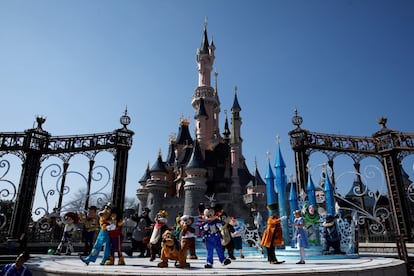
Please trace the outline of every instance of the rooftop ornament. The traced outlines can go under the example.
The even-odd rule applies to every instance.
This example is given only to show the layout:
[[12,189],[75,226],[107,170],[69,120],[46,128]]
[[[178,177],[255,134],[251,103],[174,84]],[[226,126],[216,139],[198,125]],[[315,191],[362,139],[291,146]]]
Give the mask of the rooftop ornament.
[[294,125],[298,128],[300,128],[300,126],[302,123],[303,122],[303,118],[299,115],[298,116],[298,111],[296,107],[294,110],[294,116],[292,117],[292,121],[293,125]]
[[124,113],[120,118],[120,123],[123,125],[124,129],[127,129],[127,125],[129,125],[131,121],[131,120],[127,113],[127,108],[126,106]]

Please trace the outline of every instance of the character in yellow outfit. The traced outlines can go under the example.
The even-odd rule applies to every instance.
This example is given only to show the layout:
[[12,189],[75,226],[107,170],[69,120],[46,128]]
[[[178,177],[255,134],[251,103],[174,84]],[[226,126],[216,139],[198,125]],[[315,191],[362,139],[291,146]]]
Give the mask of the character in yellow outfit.
[[82,216],[80,217],[80,221],[84,223],[83,235],[84,241],[85,247],[84,245],[84,250],[82,254],[82,256],[88,256],[90,253],[94,243],[95,237],[96,234],[99,229],[99,219],[97,215],[97,207],[95,206],[89,206],[87,216]]
[[268,206],[270,211],[270,215],[267,221],[267,225],[262,237],[260,245],[266,247],[267,251],[268,259],[269,263],[274,264],[278,264],[286,262],[284,261],[278,261],[276,257],[275,250],[275,246],[284,246],[284,241],[282,231],[280,224],[282,220],[286,219],[286,216],[279,218],[279,214],[277,208],[271,207],[273,206]]

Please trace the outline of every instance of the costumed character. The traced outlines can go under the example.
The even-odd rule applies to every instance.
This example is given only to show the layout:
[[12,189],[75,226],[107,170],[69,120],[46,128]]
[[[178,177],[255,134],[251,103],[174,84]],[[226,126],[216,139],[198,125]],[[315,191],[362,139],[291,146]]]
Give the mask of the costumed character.
[[139,253],[138,257],[149,257],[150,253],[147,244],[148,246],[149,239],[151,235],[151,228],[152,222],[150,218],[149,219],[149,214],[151,210],[148,208],[144,208],[141,216],[135,215],[130,218],[137,223],[132,233],[131,245],[131,249],[130,251],[132,256],[134,250],[138,250]]
[[104,207],[105,208],[98,213],[99,218],[100,230],[94,245],[89,255],[85,257],[80,256],[80,258],[87,266],[91,262],[95,262],[103,245],[104,249],[104,254],[100,263],[102,265],[104,265],[106,261],[111,256],[110,245],[109,232],[107,231],[107,227],[110,223],[110,219],[112,208],[113,208],[111,203],[107,203]]
[[185,254],[186,257],[189,251],[190,254],[189,259],[197,259],[196,250],[196,238],[195,229],[192,225],[195,219],[191,216],[185,215],[180,218],[181,232],[180,234],[181,238],[181,246],[182,250]]
[[279,218],[278,208],[277,204],[272,204],[268,206],[270,215],[268,218],[266,227],[263,234],[260,245],[266,247],[267,251],[268,260],[270,264],[280,264],[286,261],[278,261],[275,252],[275,246],[284,246],[284,241],[282,232],[282,228],[280,223],[288,217],[284,216]]
[[161,248],[162,234],[167,230],[169,230],[169,227],[167,225],[168,219],[167,221],[168,213],[166,210],[160,210],[157,214],[155,218],[155,222],[150,239],[149,243],[150,249],[150,261],[154,261],[156,257],[156,255],[161,256]]
[[240,223],[238,221],[236,218],[237,217],[232,216],[230,219],[229,224],[233,227],[234,231],[231,235],[233,240],[235,250],[239,250],[240,258],[244,258],[242,244],[242,235],[245,230],[245,227]]
[[334,250],[334,254],[346,254],[340,250],[340,243],[341,239],[339,231],[338,231],[334,216],[330,214],[328,214],[325,219],[325,221],[323,224],[323,235],[324,239],[323,252],[324,255],[328,255],[330,252],[330,248],[331,246]]
[[162,234],[161,249],[161,255],[160,257],[161,261],[158,265],[158,267],[168,267],[168,260],[175,260],[175,267],[182,268],[186,268],[190,267],[190,264],[186,262],[186,252],[183,251],[180,244],[172,230],[167,230]]
[[222,228],[220,229],[222,238],[221,241],[223,248],[224,252],[227,248],[228,256],[231,260],[235,260],[236,259],[234,255],[234,242],[231,234],[235,232],[233,226],[229,223],[230,219],[224,211],[220,212],[221,216],[219,218],[222,222],[224,224]]
[[63,234],[60,242],[55,252],[55,255],[60,255],[63,247],[66,246],[66,255],[71,255],[71,253],[75,251],[74,250],[72,243],[72,236],[74,232],[76,229],[76,224],[78,223],[79,219],[78,215],[73,212],[69,212],[65,214],[64,218],[64,222],[65,224]]
[[203,214],[205,207],[204,203],[200,202],[198,208],[198,215],[197,219],[196,226],[197,237],[201,237],[201,231],[199,230],[201,225],[203,221]]
[[295,264],[305,264],[305,248],[309,247],[308,239],[307,238],[307,234],[303,227],[304,225],[304,219],[301,215],[301,211],[297,210],[293,212],[295,217],[292,225],[295,227],[295,231],[292,239],[292,243],[291,247],[294,248],[298,248],[300,252],[300,260]]
[[215,212],[213,208],[209,208],[204,210],[203,215],[203,222],[200,228],[204,242],[205,241],[207,252],[206,265],[203,267],[208,268],[213,268],[213,250],[215,249],[220,261],[223,265],[227,265],[231,263],[231,259],[225,258],[223,248],[221,242],[221,235],[220,230],[223,226],[223,223],[215,216]]
[[320,220],[320,216],[317,210],[315,210],[315,206],[311,205],[310,206],[307,202],[303,205],[302,212],[305,223],[304,227],[307,232],[309,244],[315,245],[319,245],[320,243],[319,230]]
[[114,265],[115,259],[115,251],[118,255],[118,265],[125,265],[125,263],[122,251],[122,243],[123,239],[122,234],[122,224],[123,226],[122,211],[118,208],[113,208],[111,212],[111,216],[110,223],[107,227],[107,230],[109,233],[111,249],[111,255],[107,261],[106,259],[105,265]]
[[175,231],[175,235],[177,239],[180,239],[181,227],[181,222],[180,224],[181,218],[183,214],[182,212],[178,212],[176,217],[175,218],[175,223],[174,227]]
[[97,207],[95,206],[91,206],[88,208],[88,212],[86,216],[82,216],[81,215],[80,220],[84,225],[83,229],[84,241],[84,250],[82,254],[82,256],[88,256],[92,248],[94,241],[96,232],[99,230],[99,219],[97,215]]

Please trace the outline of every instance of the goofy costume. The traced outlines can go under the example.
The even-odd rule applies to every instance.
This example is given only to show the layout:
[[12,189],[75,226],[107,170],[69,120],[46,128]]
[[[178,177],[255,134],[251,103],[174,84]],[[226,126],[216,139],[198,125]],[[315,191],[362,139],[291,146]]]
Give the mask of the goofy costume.
[[110,223],[109,219],[111,214],[112,207],[113,206],[109,203],[104,206],[104,210],[99,212],[99,218],[100,230],[94,245],[90,254],[86,258],[80,257],[80,258],[87,266],[91,262],[95,262],[101,250],[102,246],[104,246],[104,254],[101,261],[101,265],[105,264],[106,260],[108,260],[111,254],[110,249],[110,243],[109,234],[107,230],[107,227]]
[[219,260],[223,265],[227,265],[231,263],[230,259],[225,258],[223,248],[221,242],[221,236],[220,232],[222,227],[223,227],[223,223],[215,216],[215,212],[213,208],[209,209],[204,209],[203,222],[201,226],[200,225],[200,230],[202,234],[203,240],[205,241],[207,252],[207,257],[206,261],[205,268],[213,268],[213,250],[215,249],[219,258]]

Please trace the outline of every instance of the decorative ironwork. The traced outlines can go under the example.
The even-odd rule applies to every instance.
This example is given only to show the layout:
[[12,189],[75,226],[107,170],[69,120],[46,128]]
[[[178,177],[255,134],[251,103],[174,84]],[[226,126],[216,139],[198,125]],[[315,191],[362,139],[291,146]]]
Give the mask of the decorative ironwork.
[[257,228],[253,229],[247,229],[243,232],[242,237],[243,241],[248,244],[256,248],[262,254],[264,253],[263,249],[260,244],[261,240],[261,237]]
[[[0,189],[0,201],[3,200],[9,200],[14,201],[16,197],[17,191],[16,185],[10,180],[5,178],[9,172],[10,170],[10,162],[7,160],[2,159],[4,160],[0,160],[0,171],[4,171],[0,174],[0,183],[4,183],[0,186],[4,187]],[[6,187],[7,185],[9,188]]]
[[[17,155],[23,162],[20,183],[18,187],[4,177],[8,172],[10,165],[8,161],[0,161],[0,171],[5,169],[5,173],[0,174],[0,181],[8,184],[11,188],[1,188],[0,193],[0,203],[6,199],[10,199],[15,202],[9,232],[5,236],[16,238],[30,229],[50,229],[50,207],[49,199],[59,194],[58,212],[68,207],[68,205],[86,200],[86,205],[90,196],[96,197],[98,202],[109,199],[104,199],[105,193],[102,192],[112,180],[112,196],[110,200],[116,206],[123,208],[124,202],[128,153],[132,143],[133,132],[127,128],[131,121],[126,109],[120,120],[123,127],[112,132],[96,134],[61,136],[52,136],[46,131],[42,127],[46,119],[40,116],[36,117],[37,126],[22,132],[6,132],[0,133],[0,158],[7,154]],[[70,174],[78,174],[83,178],[88,187],[87,195],[80,199],[75,199],[62,206],[62,198],[70,192],[71,186],[66,184],[66,177]],[[72,171],[67,171],[70,159],[77,154],[85,155],[90,161],[89,175],[87,178],[78,172]],[[103,151],[108,151],[114,155],[114,171],[113,177],[105,166],[93,166],[96,155]],[[45,205],[37,207],[34,211],[32,209],[38,179],[41,184],[41,191]],[[52,156],[57,157],[63,161],[63,168],[57,164],[47,165],[38,178],[42,162]],[[44,178],[48,172],[52,178],[56,178],[55,188],[45,189]],[[45,220],[30,228],[32,210],[36,215],[45,217]],[[97,182],[102,180],[106,182],[101,187],[90,195],[90,182]],[[107,178],[103,179],[106,173]]]
[[[292,121],[296,128],[289,132],[291,145],[295,153],[295,161],[298,186],[302,188],[306,187],[308,172],[305,166],[309,163],[309,155],[316,152],[324,153],[328,158],[328,164],[332,166],[334,158],[342,154],[350,156],[354,162],[357,177],[364,176],[359,173],[360,161],[368,157],[376,158],[383,166],[379,171],[383,171],[387,186],[389,207],[377,204],[383,196],[380,192],[369,191],[365,185],[363,190],[360,186],[353,189],[354,197],[361,199],[368,198],[374,201],[371,214],[365,207],[362,199],[361,205],[344,198],[338,198],[350,208],[359,214],[358,224],[363,225],[368,219],[370,222],[368,227],[371,232],[385,233],[390,220],[395,228],[395,236],[400,259],[409,261],[405,244],[407,240],[412,240],[414,230],[411,226],[412,211],[409,207],[408,202],[413,200],[414,188],[412,184],[404,186],[402,160],[407,156],[414,153],[414,133],[406,133],[388,129],[386,125],[388,119],[384,118],[377,119],[382,128],[370,137],[328,134],[313,132],[300,128],[303,121],[296,109]],[[333,183],[339,184],[339,179],[333,176]],[[371,175],[365,175],[367,178]]]

